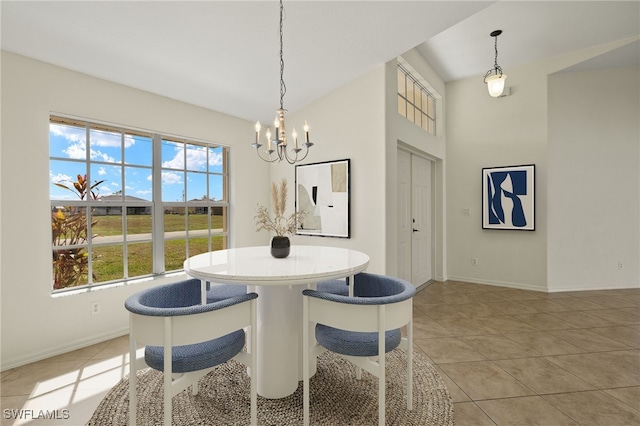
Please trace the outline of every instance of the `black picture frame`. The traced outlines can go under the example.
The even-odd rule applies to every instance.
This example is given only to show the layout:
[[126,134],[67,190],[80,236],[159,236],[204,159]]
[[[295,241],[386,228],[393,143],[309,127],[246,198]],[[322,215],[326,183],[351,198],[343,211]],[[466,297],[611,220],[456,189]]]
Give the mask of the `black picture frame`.
[[297,224],[296,234],[301,235],[342,238],[350,238],[350,198],[351,194],[350,179],[350,159],[337,160],[300,165],[296,165],[295,174],[295,208],[298,213],[304,212],[304,219]]
[[535,164],[482,168],[482,229],[535,231]]

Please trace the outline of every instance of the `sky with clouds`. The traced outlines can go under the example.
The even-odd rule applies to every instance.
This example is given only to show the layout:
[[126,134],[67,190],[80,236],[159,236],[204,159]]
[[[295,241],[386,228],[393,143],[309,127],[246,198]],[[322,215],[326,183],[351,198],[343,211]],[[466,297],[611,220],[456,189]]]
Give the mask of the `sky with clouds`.
[[[89,173],[90,182],[104,181],[98,186],[100,197],[121,193],[148,201],[152,201],[152,161],[153,141],[148,137],[91,129],[87,145],[86,128],[69,125],[51,123],[50,128],[50,200],[69,200],[78,199],[77,195],[54,184],[59,183],[71,186],[78,174],[83,175]],[[167,202],[200,199],[207,196],[218,200],[222,199],[223,178],[221,174],[223,170],[221,147],[207,147],[194,144],[161,140],[162,182],[162,201]],[[88,172],[86,166],[87,150],[89,150],[90,164]]]

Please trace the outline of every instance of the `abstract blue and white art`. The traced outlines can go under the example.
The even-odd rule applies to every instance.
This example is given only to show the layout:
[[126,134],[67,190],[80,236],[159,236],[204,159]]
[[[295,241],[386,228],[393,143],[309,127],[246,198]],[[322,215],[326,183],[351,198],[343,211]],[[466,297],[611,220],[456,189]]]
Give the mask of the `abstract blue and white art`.
[[483,210],[483,229],[535,230],[535,165],[524,165],[503,167],[483,168],[482,172],[483,188],[482,202]]

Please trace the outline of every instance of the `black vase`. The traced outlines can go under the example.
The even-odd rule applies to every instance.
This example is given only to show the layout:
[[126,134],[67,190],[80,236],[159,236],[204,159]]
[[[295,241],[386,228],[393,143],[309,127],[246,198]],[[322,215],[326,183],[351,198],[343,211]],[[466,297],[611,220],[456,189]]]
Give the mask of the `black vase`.
[[286,258],[290,253],[290,239],[286,236],[274,236],[271,241],[271,255],[276,258]]

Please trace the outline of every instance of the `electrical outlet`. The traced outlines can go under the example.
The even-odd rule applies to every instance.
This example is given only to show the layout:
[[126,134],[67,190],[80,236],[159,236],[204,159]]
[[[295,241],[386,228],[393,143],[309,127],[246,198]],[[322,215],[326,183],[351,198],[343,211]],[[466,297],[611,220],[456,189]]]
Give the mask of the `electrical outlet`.
[[466,216],[470,216],[471,212],[470,210],[472,209],[469,208],[463,208],[462,210],[462,214]]
[[479,259],[474,257],[473,259],[472,257],[472,263],[474,266],[478,266],[479,264]]
[[624,266],[622,261],[619,261],[618,264],[618,270],[622,270]]
[[96,315],[100,313],[101,309],[100,302],[91,302],[91,313],[92,315]]

